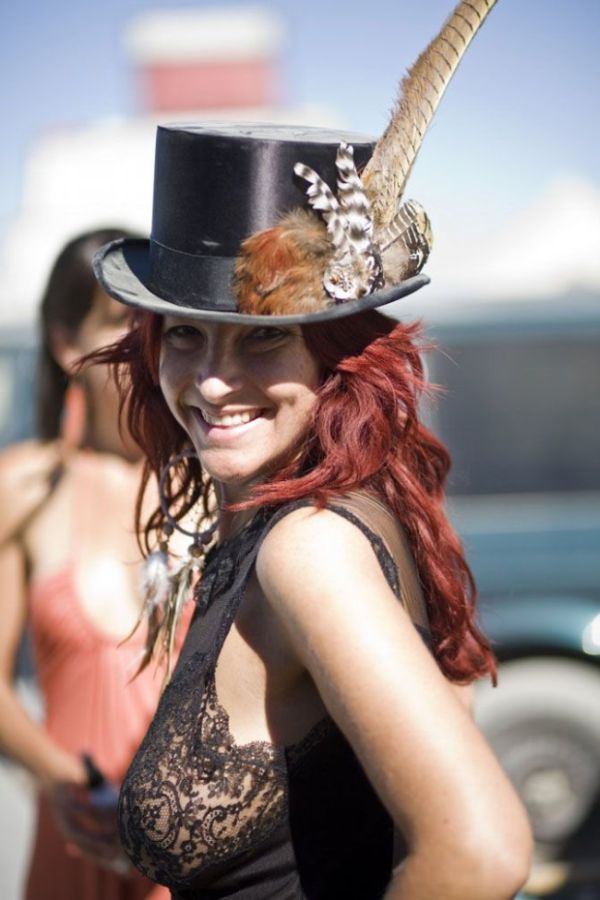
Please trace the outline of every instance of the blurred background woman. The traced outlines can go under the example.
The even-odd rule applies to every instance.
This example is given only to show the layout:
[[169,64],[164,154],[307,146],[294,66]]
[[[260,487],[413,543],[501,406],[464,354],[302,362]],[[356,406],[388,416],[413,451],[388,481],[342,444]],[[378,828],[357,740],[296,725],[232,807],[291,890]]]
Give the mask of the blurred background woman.
[[[0,458],[0,566],[2,627],[0,631],[0,742],[5,752],[32,773],[39,787],[38,818],[26,890],[29,900],[115,900],[119,898],[165,898],[169,892],[152,885],[117,859],[111,833],[115,810],[108,785],[103,795],[90,790],[90,772],[81,755],[87,753],[109,782],[119,783],[153,713],[161,684],[150,669],[131,682],[141,652],[141,633],[119,648],[137,621],[139,610],[139,552],[131,520],[139,479],[139,448],[118,425],[118,398],[104,367],[76,367],[80,357],[121,337],[127,324],[127,311],[98,288],[91,270],[92,255],[104,243],[124,234],[113,228],[81,234],[64,247],[53,267],[42,302],[37,401],[38,438],[8,448]],[[43,725],[34,721],[22,706],[13,684],[14,661],[27,622],[30,626],[38,681],[45,708]],[[79,815],[74,832],[72,812]],[[68,840],[64,829],[68,821],[71,829]],[[73,839],[88,852],[74,848]]]

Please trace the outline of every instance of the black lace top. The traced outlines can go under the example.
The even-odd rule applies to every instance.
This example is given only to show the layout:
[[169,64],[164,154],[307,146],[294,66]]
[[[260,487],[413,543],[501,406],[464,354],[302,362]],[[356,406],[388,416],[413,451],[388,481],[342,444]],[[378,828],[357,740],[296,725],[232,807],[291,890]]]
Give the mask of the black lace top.
[[[402,856],[402,843],[349,745],[331,718],[323,718],[298,744],[283,746],[261,741],[238,745],[230,734],[228,715],[216,696],[215,671],[218,655],[236,614],[259,547],[268,530],[298,502],[270,514],[263,509],[245,530],[210,552],[196,598],[197,607],[175,672],[161,699],[157,713],[122,785],[119,814],[122,842],[134,865],[151,879],[168,886],[176,900],[232,899],[241,900],[374,900],[382,897],[394,866]],[[357,525],[369,537],[390,587],[399,595],[397,570],[381,539],[345,508],[331,507]]]

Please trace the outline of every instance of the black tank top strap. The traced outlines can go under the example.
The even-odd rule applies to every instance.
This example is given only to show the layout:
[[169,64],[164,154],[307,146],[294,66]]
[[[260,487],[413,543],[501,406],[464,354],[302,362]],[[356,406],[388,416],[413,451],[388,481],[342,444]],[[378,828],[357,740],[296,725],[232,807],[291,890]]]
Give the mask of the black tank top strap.
[[[240,604],[246,584],[254,565],[265,527],[265,523],[269,518],[269,510],[261,507],[250,522],[233,537],[214,546],[206,556],[202,575],[194,591],[196,609],[190,629],[194,634],[191,644],[204,653],[209,663],[215,663]],[[184,645],[182,657],[187,649]]]
[[[232,624],[244,594],[246,584],[254,567],[260,548],[267,535],[278,522],[295,510],[316,505],[311,498],[303,498],[277,507],[259,509],[252,521],[233,538],[218,545],[208,555],[203,575],[195,593],[197,611],[194,619],[201,619],[201,627],[193,630],[197,632],[197,639],[208,660],[215,663]],[[411,604],[406,602],[404,579],[408,580],[405,565],[403,570],[396,555],[392,554],[385,540],[372,526],[364,521],[368,513],[368,506],[364,518],[360,515],[361,509],[353,497],[352,509],[345,507],[346,498],[340,496],[339,501],[328,502],[327,509],[341,516],[358,528],[371,545],[387,582],[394,593],[407,609],[416,628],[427,645],[431,647],[431,638],[426,618],[412,614]]]
[[[371,544],[382,571],[391,589],[405,607],[411,618],[415,627],[428,647],[433,646],[424,603],[411,562],[407,557],[406,548],[398,550],[398,543],[394,541],[395,554],[391,553],[385,539],[360,516],[363,498],[358,494],[349,495],[348,501],[352,500],[352,509],[348,508],[345,497],[340,497],[338,501],[328,502],[326,508],[348,520],[359,529]],[[316,505],[311,498],[303,498],[283,505],[267,516],[267,520],[253,548],[252,561],[247,570],[248,575],[253,566],[263,541],[275,524],[296,509]],[[365,505],[365,519],[368,513],[371,522],[375,521],[370,513],[369,505]],[[389,526],[384,530],[389,537]]]
[[[397,570],[393,559],[386,547],[382,538],[376,533],[355,513],[336,503],[327,503],[327,509],[340,515],[352,523],[362,532],[372,545],[385,577],[394,593],[400,597],[400,587]],[[315,506],[314,500],[307,498],[303,498],[284,505],[275,510],[268,518],[266,523],[258,538],[254,549],[253,558],[254,562],[262,543],[272,528],[282,519],[296,509]]]
[[341,516],[356,526],[365,536],[372,546],[383,573],[390,587],[396,596],[400,599],[400,583],[397,569],[393,558],[380,535],[374,531],[357,515],[343,506],[336,504],[328,504],[327,508]]

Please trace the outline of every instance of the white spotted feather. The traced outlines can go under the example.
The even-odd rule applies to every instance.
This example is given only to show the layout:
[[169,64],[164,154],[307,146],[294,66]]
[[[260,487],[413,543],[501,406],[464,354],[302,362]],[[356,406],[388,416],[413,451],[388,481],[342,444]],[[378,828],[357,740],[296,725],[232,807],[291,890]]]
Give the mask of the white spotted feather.
[[323,285],[327,293],[339,302],[360,297],[382,285],[382,269],[379,253],[372,240],[372,221],[370,215],[369,202],[355,167],[353,149],[349,144],[341,143],[336,158],[337,180],[337,197],[323,179],[309,167],[297,162],[294,168],[296,174],[310,183],[307,192],[309,203],[313,209],[322,213],[334,251],[323,276]]

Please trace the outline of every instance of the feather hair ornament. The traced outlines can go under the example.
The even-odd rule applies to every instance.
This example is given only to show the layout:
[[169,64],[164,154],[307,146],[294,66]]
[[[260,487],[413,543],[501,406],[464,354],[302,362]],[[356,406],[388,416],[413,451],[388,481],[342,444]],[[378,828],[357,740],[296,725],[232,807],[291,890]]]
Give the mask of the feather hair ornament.
[[[213,544],[219,523],[218,506],[211,485],[206,486],[201,504],[202,512],[192,529],[184,527],[179,520],[182,513],[175,515],[170,511],[171,492],[168,486],[171,479],[170,470],[191,458],[195,458],[195,452],[188,448],[169,460],[160,474],[159,483],[160,508],[164,516],[164,521],[159,531],[158,547],[145,558],[142,568],[141,589],[142,604],[139,616],[132,630],[122,643],[128,640],[145,621],[147,630],[144,648],[135,662],[136,667],[132,677],[140,673],[156,655],[157,665],[164,661],[165,665],[163,688],[168,683],[171,673],[175,641],[184,608],[191,596],[194,583],[202,571],[206,555]],[[180,558],[169,551],[169,541],[175,529],[193,540]],[[183,515],[187,514],[192,506],[189,498],[183,504]]]
[[158,664],[164,660],[163,688],[168,682],[171,674],[175,639],[185,605],[190,597],[195,579],[202,571],[205,554],[209,548],[218,523],[215,521],[207,530],[200,532],[183,558],[175,561],[170,557],[166,539],[162,541],[159,549],[154,551],[145,559],[142,569],[141,589],[142,603],[140,614],[132,630],[122,643],[128,640],[145,621],[147,629],[145,645],[136,661],[136,667],[132,677],[136,676],[150,663],[156,652]]
[[447,86],[469,44],[498,0],[461,0],[438,34],[404,76],[389,123],[360,177],[354,164],[352,146],[341,144],[336,158],[337,196],[316,172],[300,162],[293,167],[296,174],[308,182],[307,195],[312,214],[298,210],[285,215],[276,226],[253,235],[242,243],[233,279],[240,312],[278,314],[315,312],[335,303],[356,299],[388,285],[396,284],[419,272],[427,260],[433,242],[430,221],[423,207],[414,200],[402,202],[405,185],[428,127]]

